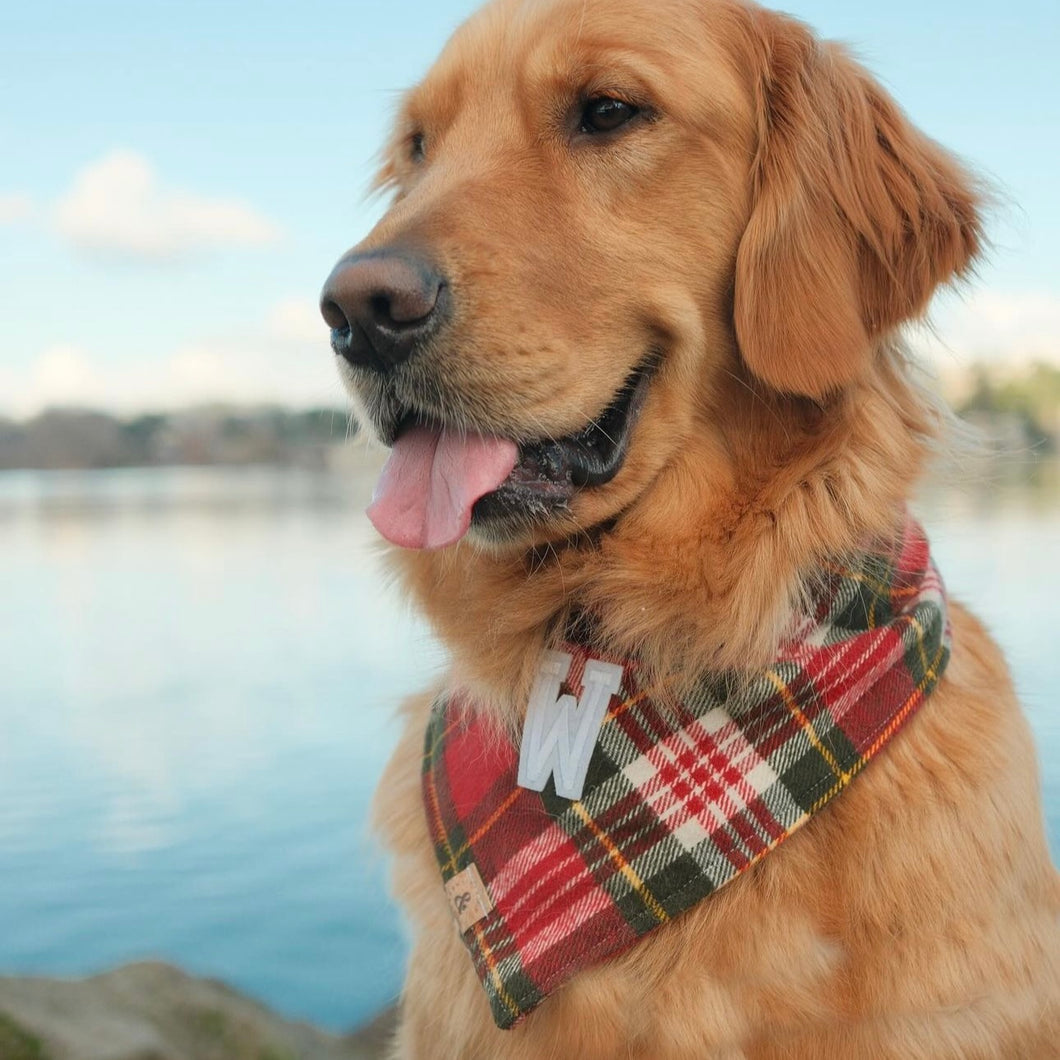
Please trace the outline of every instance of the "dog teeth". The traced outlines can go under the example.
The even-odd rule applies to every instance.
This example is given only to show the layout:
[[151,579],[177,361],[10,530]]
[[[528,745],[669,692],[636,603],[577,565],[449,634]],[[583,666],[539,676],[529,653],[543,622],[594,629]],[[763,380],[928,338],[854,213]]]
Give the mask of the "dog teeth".
[[550,445],[543,450],[539,463],[540,469],[544,475],[552,479],[560,479],[565,477],[566,470],[562,452],[558,445]]

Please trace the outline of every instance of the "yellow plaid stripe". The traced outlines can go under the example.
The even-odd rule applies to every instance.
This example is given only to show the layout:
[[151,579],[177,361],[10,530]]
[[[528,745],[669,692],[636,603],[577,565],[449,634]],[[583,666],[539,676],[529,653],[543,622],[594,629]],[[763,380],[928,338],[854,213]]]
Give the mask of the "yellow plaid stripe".
[[450,849],[450,859],[442,867],[443,874],[452,871],[456,872],[458,859],[475,844],[480,841],[501,818],[518,798],[523,789],[516,786],[485,823],[454,852]]
[[669,920],[669,916],[621,852],[585,809],[580,801],[571,804],[571,808],[575,812],[597,840],[605,849],[612,861],[659,923]]
[[812,723],[805,715],[792,693],[788,685],[775,670],[769,669],[767,675],[780,694],[786,708],[806,734],[811,743],[828,765],[842,786],[849,782],[851,774],[843,770],[830,751],[822,742]]
[[925,662],[924,675],[906,701],[899,709],[877,738],[864,754],[864,761],[870,759],[880,748],[886,744],[894,733],[905,721],[910,713],[937,683],[938,675],[947,656],[949,648],[945,637],[941,637],[929,666],[924,648],[924,632],[919,623],[914,621],[919,640],[921,655]]
[[475,925],[474,931],[479,950],[485,963],[492,983],[497,995],[514,1018],[518,1019],[523,1013],[522,1009],[506,988],[504,981],[499,972],[492,948],[486,939],[481,927]]

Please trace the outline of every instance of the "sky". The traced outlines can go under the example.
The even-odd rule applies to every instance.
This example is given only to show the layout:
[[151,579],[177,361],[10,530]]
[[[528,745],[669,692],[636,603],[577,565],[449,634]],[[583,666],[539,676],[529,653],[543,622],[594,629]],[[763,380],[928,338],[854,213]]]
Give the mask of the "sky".
[[[0,413],[23,417],[51,404],[94,406],[126,413],[211,401],[345,405],[315,303],[333,261],[366,233],[382,206],[366,197],[374,160],[400,92],[420,78],[452,30],[478,5],[470,0],[210,1],[54,0],[2,5],[0,38]],[[944,373],[984,357],[1017,362],[1038,358],[1060,363],[1060,5],[1054,0],[892,0],[884,4],[843,0],[789,0],[782,6],[829,38],[846,41],[925,131],[956,151],[995,184],[1000,199],[988,223],[994,247],[971,288],[936,305],[933,332],[917,339]]]

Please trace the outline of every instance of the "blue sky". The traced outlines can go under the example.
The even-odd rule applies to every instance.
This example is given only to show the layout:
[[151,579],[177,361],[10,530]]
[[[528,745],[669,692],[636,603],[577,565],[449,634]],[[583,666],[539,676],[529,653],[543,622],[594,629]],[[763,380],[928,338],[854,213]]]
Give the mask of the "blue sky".
[[[58,3],[6,5],[0,17],[0,310],[0,410],[22,415],[50,403],[88,403],[127,411],[209,399],[344,403],[315,307],[316,294],[334,259],[363,235],[379,208],[363,197],[396,95],[420,76],[453,28],[477,5],[469,0],[217,3],[192,0],[171,4],[102,0]],[[990,224],[996,247],[973,289],[960,300],[946,299],[935,314],[941,340],[922,340],[945,370],[984,355],[1013,360],[1041,357],[1060,362],[1060,71],[1060,5],[1053,0],[1013,0],[1003,5],[960,0],[858,4],[836,0],[803,0],[785,5],[827,37],[848,41],[923,129],[964,156],[999,185],[1004,201]]]

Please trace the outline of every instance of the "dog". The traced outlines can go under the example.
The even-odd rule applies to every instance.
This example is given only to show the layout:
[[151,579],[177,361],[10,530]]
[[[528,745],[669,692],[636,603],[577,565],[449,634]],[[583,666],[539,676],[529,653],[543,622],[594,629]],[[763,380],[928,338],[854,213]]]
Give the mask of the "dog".
[[[792,651],[826,651],[827,626],[799,636],[838,557],[863,554],[867,542],[919,542],[906,517],[908,500],[942,423],[940,411],[914,380],[900,328],[923,314],[938,287],[967,276],[983,243],[981,187],[953,156],[915,129],[879,85],[840,46],[822,42],[800,22],[739,0],[494,0],[459,29],[431,71],[404,99],[377,183],[393,201],[367,238],[342,258],[325,285],[321,306],[358,419],[391,453],[368,514],[394,547],[390,561],[452,658],[443,686],[405,707],[403,733],[376,797],[376,823],[393,856],[395,889],[415,932],[393,1057],[530,1058],[1038,1058],[1060,1056],[1060,887],[1043,834],[1033,747],[1001,653],[978,620],[932,585],[926,559],[912,590],[937,632],[913,692],[851,766],[834,767],[841,794],[734,858],[674,914],[618,847],[627,818],[603,826],[585,817],[599,854],[585,897],[610,916],[633,891],[658,913],[649,930],[565,937],[569,957],[529,986],[482,939],[503,883],[439,827],[438,783],[470,790],[503,777],[537,838],[513,850],[531,904],[555,901],[546,948],[563,932],[593,928],[580,900],[556,899],[540,836],[583,807],[609,733],[644,696],[612,693],[634,672],[658,722],[691,717],[688,704],[708,685],[719,718],[739,729],[742,706]],[[588,729],[534,782],[530,733],[549,709]],[[487,733],[453,763],[437,748],[476,727]],[[835,747],[811,721],[801,734],[831,763]],[[912,612],[896,611],[905,634],[920,636]]]

